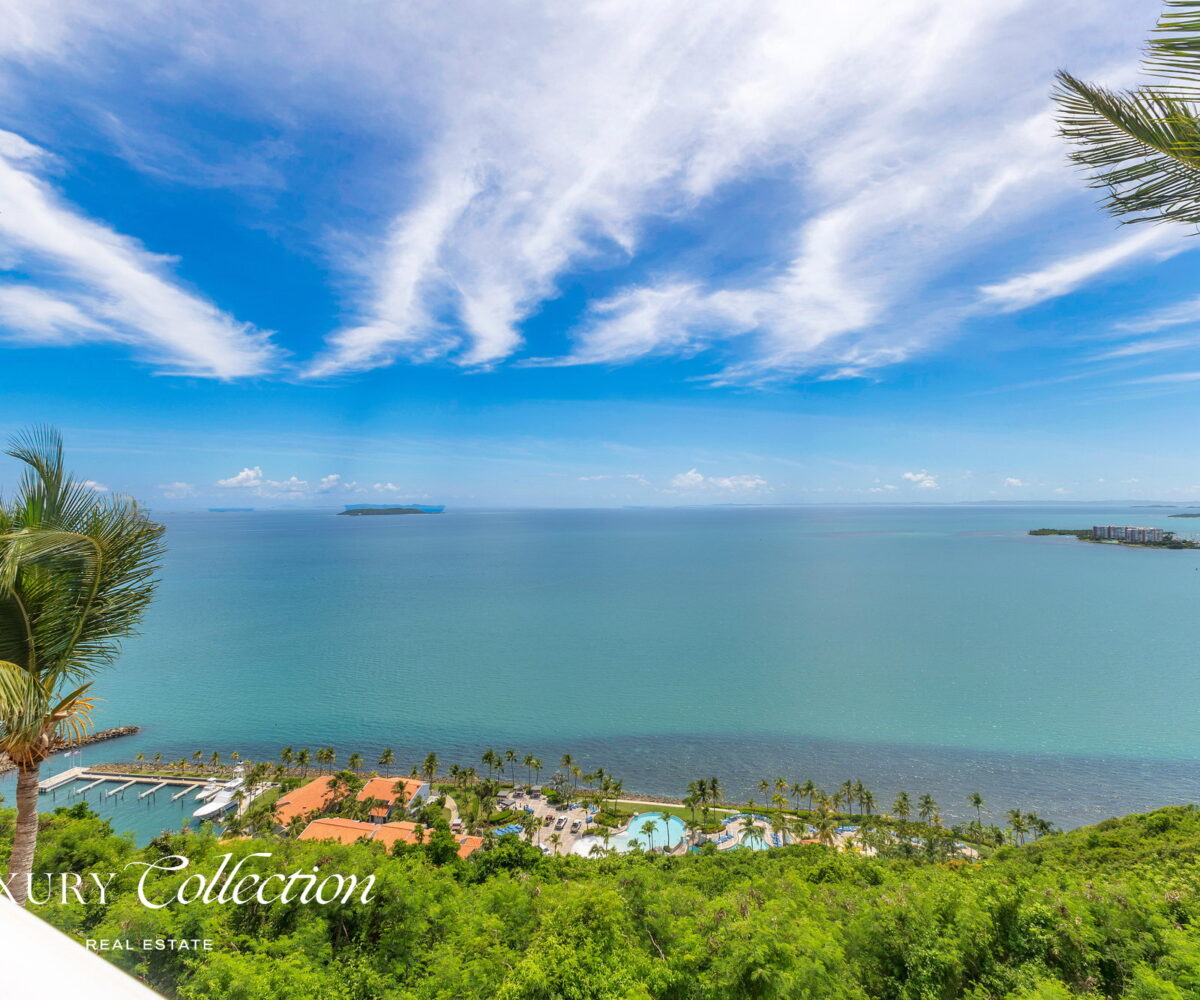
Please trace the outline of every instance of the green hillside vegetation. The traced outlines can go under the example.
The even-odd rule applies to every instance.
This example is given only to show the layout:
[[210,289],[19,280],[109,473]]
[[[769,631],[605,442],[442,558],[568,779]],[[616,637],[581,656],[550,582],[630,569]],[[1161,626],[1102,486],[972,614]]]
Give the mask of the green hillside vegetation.
[[[1042,838],[1031,845],[1002,847],[983,862],[860,857],[818,845],[673,858],[636,854],[598,859],[548,858],[512,837],[464,862],[440,832],[424,845],[387,857],[379,846],[248,840],[222,843],[209,834],[171,834],[140,850],[80,804],[45,817],[36,871],[116,871],[127,861],[184,853],[198,870],[211,871],[222,852],[274,851],[269,871],[288,872],[313,866],[379,877],[372,904],[175,906],[157,912],[139,905],[131,879],[107,906],[39,906],[34,912],[81,938],[213,938],[219,950],[200,956],[168,952],[116,953],[111,958],[171,997],[213,1000],[447,1000],[451,998],[605,1000],[774,998],[936,1000],[1060,1000],[1071,997],[1179,998],[1200,996],[1200,810],[1178,806]],[[182,873],[151,884],[154,897],[165,897]],[[12,813],[0,813],[0,844],[11,839]]]

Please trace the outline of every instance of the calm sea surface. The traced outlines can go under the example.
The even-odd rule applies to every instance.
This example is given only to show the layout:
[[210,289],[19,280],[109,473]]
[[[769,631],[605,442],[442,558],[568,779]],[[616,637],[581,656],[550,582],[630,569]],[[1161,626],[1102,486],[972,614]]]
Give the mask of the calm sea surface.
[[[812,778],[828,787],[859,777],[888,803],[899,788],[936,795],[947,817],[966,815],[964,796],[977,788],[997,811],[1019,806],[1068,826],[1131,810],[1200,798],[1200,551],[1158,551],[1026,536],[1028,528],[1130,523],[1200,531],[1200,521],[1168,519],[1169,509],[953,506],[462,512],[432,516],[347,518],[328,512],[164,513],[169,549],[159,598],[116,668],[101,678],[99,726],[139,723],[142,735],[85,750],[85,764],[160,752],[169,760],[200,750],[260,759],[286,744],[362,752],[372,762],[386,746],[408,764],[434,749],[444,763],[475,764],[486,747],[535,753],[549,764],[567,750],[587,769],[601,765],[637,792],[679,794],[692,778],[717,774],[730,791],[751,794],[760,777]],[[145,833],[163,810],[113,804],[121,824]]]

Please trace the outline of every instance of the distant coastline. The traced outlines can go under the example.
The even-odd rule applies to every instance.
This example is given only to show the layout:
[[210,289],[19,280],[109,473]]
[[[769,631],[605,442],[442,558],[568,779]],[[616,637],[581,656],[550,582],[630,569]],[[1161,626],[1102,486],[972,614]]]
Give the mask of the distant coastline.
[[[1076,529],[1040,528],[1029,530],[1028,534],[1032,536],[1073,536],[1080,540],[1098,544],[1119,545],[1131,547],[1144,547],[1166,549],[1191,549],[1200,548],[1200,542],[1178,539],[1173,532],[1163,532],[1162,541],[1140,540],[1128,540],[1116,538],[1093,537],[1093,530],[1089,528]],[[1200,514],[1169,515],[1169,516],[1200,517]]]

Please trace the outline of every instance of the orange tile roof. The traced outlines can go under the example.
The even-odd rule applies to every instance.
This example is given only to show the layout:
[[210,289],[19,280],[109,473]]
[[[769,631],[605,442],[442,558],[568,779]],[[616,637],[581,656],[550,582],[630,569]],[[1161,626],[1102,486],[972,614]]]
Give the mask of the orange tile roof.
[[426,782],[420,779],[373,777],[367,781],[357,797],[358,801],[364,801],[369,798],[375,798],[390,805],[394,803],[396,799],[395,786],[400,783],[404,792],[404,800],[406,804],[411,801],[413,796]]
[[314,819],[301,833],[297,839],[310,841],[333,840],[345,844],[352,844],[365,837],[370,838],[377,829],[376,825],[338,817]]
[[322,810],[328,806],[332,797],[330,787],[333,780],[332,776],[322,776],[285,794],[275,804],[276,823],[285,827],[295,817]]
[[474,836],[466,836],[459,838],[456,837],[459,845],[458,850],[458,856],[464,859],[468,857],[476,851],[482,848],[484,841],[482,837]]
[[397,841],[409,844],[423,843],[424,833],[418,839],[418,830],[424,830],[419,824],[408,822],[391,822],[372,827],[375,831],[374,840],[383,844],[390,849]]

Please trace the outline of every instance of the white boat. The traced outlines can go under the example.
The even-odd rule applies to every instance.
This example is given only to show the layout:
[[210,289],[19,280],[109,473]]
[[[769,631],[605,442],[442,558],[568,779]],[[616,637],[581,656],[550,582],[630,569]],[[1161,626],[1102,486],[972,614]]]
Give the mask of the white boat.
[[219,783],[208,783],[195,795],[195,800],[202,802],[212,798],[223,786]]
[[239,777],[222,786],[210,800],[194,811],[193,818],[200,819],[214,818],[234,807],[236,795],[243,783],[243,779]]

